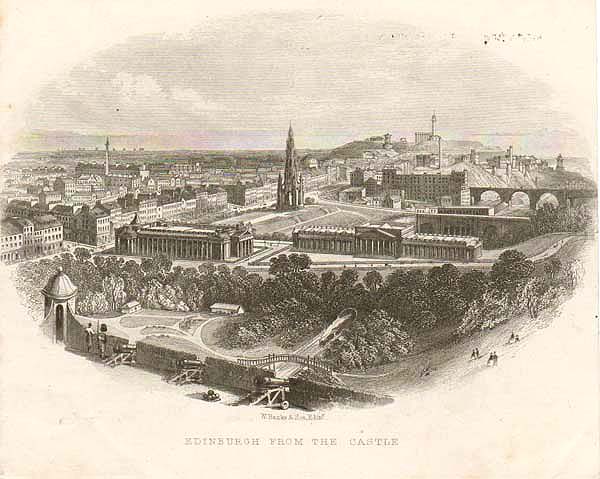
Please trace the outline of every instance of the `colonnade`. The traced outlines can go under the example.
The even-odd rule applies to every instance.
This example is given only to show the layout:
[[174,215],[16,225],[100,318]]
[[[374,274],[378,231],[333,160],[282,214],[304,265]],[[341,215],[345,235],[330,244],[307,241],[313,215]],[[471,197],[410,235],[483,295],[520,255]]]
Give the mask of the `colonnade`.
[[166,237],[139,236],[134,239],[123,239],[117,238],[117,245],[116,249],[119,254],[132,255],[151,256],[155,254],[164,254],[171,258],[177,258],[203,260],[224,260],[231,256],[229,240],[217,242],[205,239]]
[[355,242],[355,250],[357,255],[376,256],[391,256],[396,257],[400,256],[400,241],[396,240],[361,239],[357,238]]
[[418,258],[426,258],[450,260],[472,261],[478,257],[481,252],[480,247],[476,248],[472,248],[465,245],[453,245],[423,244],[425,243],[414,244],[409,241],[405,241],[402,246],[403,250],[403,256]]
[[253,254],[253,239],[247,239],[238,242],[237,247],[238,251],[236,252],[231,252],[233,253],[237,253],[237,257],[238,257],[242,258],[247,257]]
[[294,247],[301,250],[314,251],[323,253],[346,254],[354,254],[353,242],[353,238],[344,239],[330,238],[298,238],[295,242]]

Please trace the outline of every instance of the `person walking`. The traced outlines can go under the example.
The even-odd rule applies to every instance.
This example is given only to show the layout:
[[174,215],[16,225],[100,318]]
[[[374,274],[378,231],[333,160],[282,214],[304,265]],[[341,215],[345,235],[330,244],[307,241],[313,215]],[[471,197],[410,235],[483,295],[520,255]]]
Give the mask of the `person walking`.
[[476,359],[476,352],[474,348],[472,351],[471,357],[471,361],[472,360]]
[[480,354],[479,350],[477,347],[475,350],[476,354],[476,358],[479,359],[481,357]]
[[88,354],[91,353],[93,345],[93,340],[94,332],[92,328],[92,323],[88,323],[88,325],[86,329],[85,330],[86,341],[87,351]]
[[493,355],[493,366],[497,366],[498,362],[498,356],[496,352],[494,350]]
[[494,359],[494,354],[495,353],[491,352],[487,362],[487,366],[493,365]]

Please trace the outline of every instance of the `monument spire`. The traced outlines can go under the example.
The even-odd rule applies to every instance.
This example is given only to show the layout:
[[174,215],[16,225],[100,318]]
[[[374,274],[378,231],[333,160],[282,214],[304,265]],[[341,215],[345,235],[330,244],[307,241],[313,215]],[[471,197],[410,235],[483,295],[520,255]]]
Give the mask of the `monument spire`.
[[296,160],[295,146],[293,128],[290,120],[286,145],[286,154],[283,181],[278,189],[278,197],[277,201],[278,209],[282,210],[298,208],[303,205],[304,189],[304,183],[299,177],[299,173]]
[[105,150],[105,175],[108,176],[109,174],[109,147],[110,145],[108,136],[106,137]]

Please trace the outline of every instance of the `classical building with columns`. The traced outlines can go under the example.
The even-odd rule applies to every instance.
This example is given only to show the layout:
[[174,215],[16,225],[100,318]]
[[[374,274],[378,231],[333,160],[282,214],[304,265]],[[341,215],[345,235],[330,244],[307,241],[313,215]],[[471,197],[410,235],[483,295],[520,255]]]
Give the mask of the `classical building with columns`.
[[480,239],[476,237],[466,236],[457,236],[426,234],[411,232],[404,237],[402,241],[402,256],[406,257],[419,258],[438,259],[456,261],[472,261],[478,259],[482,253],[482,243]]
[[152,256],[156,254],[164,254],[173,259],[205,260],[226,261],[232,258],[242,258],[250,256],[253,252],[253,245],[254,239],[251,224],[241,224],[229,226],[197,225],[155,223],[141,226],[135,219],[132,223],[124,226],[117,231],[115,239],[115,254],[138,256]]
[[292,234],[294,248],[299,251],[313,252],[333,254],[344,254],[371,257],[399,257],[402,252],[401,248],[402,234],[411,230],[413,226],[392,226],[388,224],[368,224],[354,227],[322,226],[308,226],[296,228]]
[[482,243],[479,238],[468,236],[457,236],[416,233],[413,225],[401,226],[391,225],[387,224],[368,224],[352,227],[342,227],[327,225],[298,227],[292,232],[293,246],[296,251],[319,253],[352,255],[358,257],[372,257],[393,258],[406,257],[467,262],[476,260],[481,256],[482,248]]

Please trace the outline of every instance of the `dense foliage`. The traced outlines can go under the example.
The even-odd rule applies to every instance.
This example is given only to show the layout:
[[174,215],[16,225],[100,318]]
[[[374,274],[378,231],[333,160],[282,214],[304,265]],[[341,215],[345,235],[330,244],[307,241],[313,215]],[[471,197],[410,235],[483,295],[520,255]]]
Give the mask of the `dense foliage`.
[[574,208],[570,208],[561,206],[557,207],[549,203],[545,203],[541,207],[537,209],[533,220],[535,233],[539,235],[548,233],[559,232],[582,232],[594,230],[594,213],[588,206],[584,205]]
[[51,259],[21,264],[17,271],[18,284],[30,303],[41,309],[40,288],[61,266],[79,288],[78,313],[88,315],[118,311],[126,301],[138,300],[144,308],[184,311],[202,311],[217,302],[241,304],[248,313],[227,323],[219,333],[225,346],[240,348],[252,347],[269,338],[290,349],[319,333],[345,309],[354,307],[358,316],[329,343],[324,357],[347,369],[365,368],[399,359],[413,349],[419,335],[436,325],[457,330],[457,334],[467,334],[475,330],[492,327],[518,312],[526,312],[533,318],[576,285],[580,276],[580,266],[576,263],[564,265],[555,259],[547,263],[544,275],[536,275],[534,265],[520,252],[509,250],[501,255],[490,272],[468,271],[463,273],[450,263],[425,271],[397,268],[384,278],[378,271],[369,271],[360,281],[357,269],[343,269],[339,275],[329,270],[318,275],[311,271],[309,256],[299,254],[280,255],[271,259],[269,276],[265,279],[240,267],[233,268],[203,264],[195,268],[174,267],[169,259],[163,256],[142,259],[141,263],[112,256],[91,256],[87,250],[78,247],[74,254],[66,253]]

